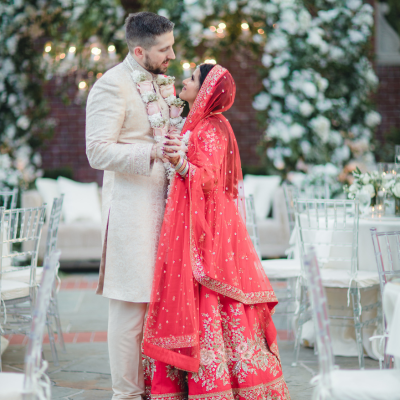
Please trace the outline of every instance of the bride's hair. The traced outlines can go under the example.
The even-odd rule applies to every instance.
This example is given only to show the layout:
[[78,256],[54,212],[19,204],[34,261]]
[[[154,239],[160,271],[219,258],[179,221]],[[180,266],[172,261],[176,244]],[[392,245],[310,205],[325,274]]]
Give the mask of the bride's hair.
[[215,65],[213,64],[205,63],[200,65],[200,73],[199,80],[200,84],[199,89],[200,89],[204,81],[208,74]]

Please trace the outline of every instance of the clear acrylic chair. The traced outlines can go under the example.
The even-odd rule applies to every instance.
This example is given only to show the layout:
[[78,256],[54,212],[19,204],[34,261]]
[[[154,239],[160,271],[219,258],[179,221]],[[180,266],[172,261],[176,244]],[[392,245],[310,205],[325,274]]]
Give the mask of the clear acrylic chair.
[[261,261],[261,252],[259,242],[259,237],[257,224],[256,217],[254,199],[253,195],[245,196],[246,219],[246,227],[249,235],[257,254]]
[[[37,286],[36,273],[39,243],[43,226],[46,204],[41,207],[4,210],[3,208],[0,233],[0,286],[2,309],[3,325],[2,329],[4,333],[28,333],[32,317],[33,309],[36,300]],[[14,268],[24,269],[29,271],[29,283],[7,279],[7,274],[13,271]],[[32,243],[31,249],[25,251],[21,247],[23,243]]]
[[[48,319],[48,329],[49,339],[53,360],[55,365],[58,365],[58,356],[55,341],[55,330],[58,335],[58,340],[61,347],[62,351],[66,351],[61,324],[57,296],[57,292],[58,268],[56,274],[56,279],[50,303]],[[48,256],[57,249],[58,229],[61,217],[64,194],[58,198],[54,198],[50,216],[49,219],[46,240],[46,247],[44,257],[44,264]],[[12,267],[8,269],[7,279],[29,283],[29,270]],[[43,270],[43,267],[37,267],[36,272],[37,281],[40,281]],[[53,328],[52,319],[54,319],[55,329]]]
[[[377,287],[379,281],[376,273],[367,271],[359,271],[358,266],[358,241],[359,211],[358,200],[325,200],[295,199],[295,211],[301,260],[305,256],[308,246],[314,246],[317,259],[321,269],[322,282],[324,287],[347,290],[347,307],[337,308],[330,306],[330,318],[335,322],[335,326],[350,327],[354,326],[359,364],[359,368],[364,368],[364,355],[362,329],[372,324],[378,325],[379,316],[362,316],[362,311],[369,311],[368,315],[379,309],[380,303],[377,299],[372,303],[361,306],[362,294]],[[300,302],[298,322],[295,340],[293,365],[297,365],[303,324],[312,318],[309,308],[307,280],[301,278],[300,291]],[[352,315],[345,315],[348,311]]]
[[11,190],[0,190],[0,207],[4,207],[6,209],[12,209],[16,208],[18,196],[18,188],[15,188]]
[[314,247],[308,247],[303,257],[303,264],[305,279],[307,283],[309,294],[318,350],[319,370],[319,375],[312,379],[311,383],[316,385],[313,395],[313,400],[375,400],[380,399],[391,400],[400,399],[400,370],[340,370],[334,364],[334,356],[332,346],[332,340],[330,332],[330,318],[325,290]]
[[47,257],[44,265],[42,278],[37,295],[37,300],[34,307],[33,316],[30,326],[25,361],[24,373],[14,373],[6,372],[0,373],[0,400],[20,399],[23,400],[51,400],[51,384],[50,380],[46,374],[48,363],[42,359],[42,346],[47,314],[54,285],[57,267],[59,260],[60,252],[53,252]]
[[[370,228],[374,250],[379,278],[381,302],[385,285],[392,280],[396,278],[400,278],[400,231],[382,232],[377,232],[377,228]],[[387,324],[382,312],[382,325],[384,333],[381,337],[384,342],[384,348],[386,348],[387,340]],[[385,356],[384,359],[384,366],[388,369],[391,357]]]

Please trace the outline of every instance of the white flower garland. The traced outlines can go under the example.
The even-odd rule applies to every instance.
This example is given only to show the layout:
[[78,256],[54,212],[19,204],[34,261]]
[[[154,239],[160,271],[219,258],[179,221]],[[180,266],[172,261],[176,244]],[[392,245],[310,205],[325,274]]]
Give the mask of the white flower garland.
[[[131,75],[135,83],[143,101],[146,106],[150,125],[153,129],[153,134],[155,141],[160,142],[167,135],[166,127],[168,120],[163,117],[158,101],[160,97],[155,91],[152,81],[147,80],[146,73],[139,71],[133,71]],[[186,120],[180,116],[183,110],[184,103],[180,98],[176,98],[174,94],[174,87],[175,77],[170,76],[158,75],[156,81],[160,88],[160,93],[166,102],[169,108],[169,119],[170,125],[177,129],[180,134]],[[167,179],[169,180],[168,193],[170,192],[171,184],[176,172],[172,164],[166,161],[164,165],[166,172]],[[183,141],[187,146],[190,134],[189,131],[184,136]],[[186,159],[186,153],[180,150],[179,154]]]

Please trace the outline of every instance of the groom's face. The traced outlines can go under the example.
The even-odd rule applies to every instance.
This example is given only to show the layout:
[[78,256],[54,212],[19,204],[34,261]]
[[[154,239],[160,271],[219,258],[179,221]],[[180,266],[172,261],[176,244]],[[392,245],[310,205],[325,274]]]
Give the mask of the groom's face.
[[146,69],[150,72],[154,74],[165,74],[169,65],[169,61],[175,59],[175,55],[173,50],[174,38],[172,31],[161,35],[157,37],[155,44],[149,49],[143,49],[143,64]]

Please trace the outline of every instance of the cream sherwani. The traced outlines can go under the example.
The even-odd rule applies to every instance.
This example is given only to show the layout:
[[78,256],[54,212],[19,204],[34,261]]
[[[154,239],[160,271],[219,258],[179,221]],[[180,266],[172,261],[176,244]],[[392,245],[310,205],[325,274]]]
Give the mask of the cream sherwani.
[[[154,89],[159,95],[159,88],[155,81],[155,77],[139,65],[129,54],[122,63],[109,70],[95,83],[88,97],[86,120],[86,150],[90,165],[95,169],[104,170],[102,215],[103,219],[103,251],[97,293],[110,298],[109,319],[109,350],[114,393],[113,399],[139,399],[144,389],[141,365],[140,345],[146,306],[142,304],[150,300],[155,260],[164,211],[167,186],[166,174],[161,162],[152,162],[150,156],[154,140],[146,109],[131,75],[134,70],[144,72],[153,83]],[[164,117],[169,119],[169,108],[160,95],[159,103]]]

